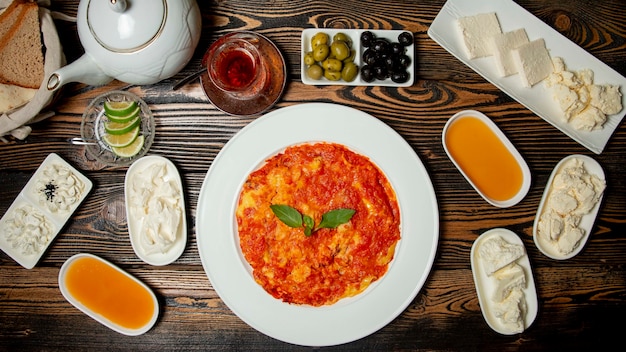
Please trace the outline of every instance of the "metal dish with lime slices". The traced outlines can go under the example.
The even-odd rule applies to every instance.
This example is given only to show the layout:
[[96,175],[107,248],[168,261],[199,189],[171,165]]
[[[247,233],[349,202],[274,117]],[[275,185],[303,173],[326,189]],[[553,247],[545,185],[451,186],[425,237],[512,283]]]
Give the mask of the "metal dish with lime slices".
[[81,125],[81,136],[83,140],[91,140],[96,142],[85,147],[89,156],[106,165],[113,166],[126,166],[145,155],[153,142],[155,130],[154,119],[151,111],[145,102],[133,93],[122,91],[111,91],[95,98],[85,110]]

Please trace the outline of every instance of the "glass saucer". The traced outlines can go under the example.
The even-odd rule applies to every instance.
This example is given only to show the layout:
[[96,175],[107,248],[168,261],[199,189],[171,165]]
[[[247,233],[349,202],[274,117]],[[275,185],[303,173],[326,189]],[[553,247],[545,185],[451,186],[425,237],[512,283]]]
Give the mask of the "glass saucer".
[[[134,161],[140,158],[146,154],[152,145],[155,133],[155,127],[153,115],[146,103],[140,98],[134,94],[126,91],[110,91],[95,98],[88,106],[83,114],[81,126],[81,136],[83,140],[95,142],[94,143],[85,145],[86,150],[88,155],[94,158],[101,163],[110,166],[128,166]],[[132,157],[121,157],[114,154],[111,148],[104,142],[102,138],[106,133],[104,125],[107,120],[104,110],[104,105],[105,101],[136,101],[140,107],[141,125],[140,135],[144,135],[144,144],[141,150],[137,154]]]

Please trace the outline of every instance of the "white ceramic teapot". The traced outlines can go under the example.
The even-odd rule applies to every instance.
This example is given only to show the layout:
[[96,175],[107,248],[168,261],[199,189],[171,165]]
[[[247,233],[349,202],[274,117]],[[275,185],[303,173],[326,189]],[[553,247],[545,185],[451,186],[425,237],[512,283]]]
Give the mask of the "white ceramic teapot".
[[77,15],[77,27],[80,41],[85,50],[85,54],[72,63],[59,69],[51,74],[47,83],[48,90],[55,90],[69,82],[79,82],[91,85],[103,85],[115,79],[132,84],[152,84],[178,73],[190,60],[199,41],[201,29],[201,16],[196,0],[80,0]]

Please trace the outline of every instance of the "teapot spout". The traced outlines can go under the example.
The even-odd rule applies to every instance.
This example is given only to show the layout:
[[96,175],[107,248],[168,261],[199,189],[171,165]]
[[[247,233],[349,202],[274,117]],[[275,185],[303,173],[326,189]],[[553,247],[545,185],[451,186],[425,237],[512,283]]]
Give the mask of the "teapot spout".
[[47,89],[50,91],[55,91],[65,84],[71,82],[79,82],[91,85],[103,85],[110,82],[114,79],[106,74],[96,63],[90,55],[85,54],[72,63],[61,68],[51,74],[47,83]]

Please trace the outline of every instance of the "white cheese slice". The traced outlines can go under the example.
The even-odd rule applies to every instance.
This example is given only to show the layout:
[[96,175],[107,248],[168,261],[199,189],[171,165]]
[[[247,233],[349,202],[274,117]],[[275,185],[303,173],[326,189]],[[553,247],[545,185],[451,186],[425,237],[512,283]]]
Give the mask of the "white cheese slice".
[[502,32],[500,26],[498,19],[494,11],[491,13],[484,13],[471,16],[462,17],[457,20],[458,27],[462,36],[468,58],[471,59],[493,55],[489,43],[489,37]]
[[525,29],[521,28],[510,32],[496,34],[491,37],[489,41],[498,71],[501,77],[509,76],[517,73],[518,70],[512,58],[511,53],[512,50],[517,48],[520,46],[529,42]]
[[537,83],[545,79],[552,73],[554,69],[551,58],[545,44],[545,40],[541,38],[522,45],[517,48],[512,50],[512,56],[522,81],[523,86],[528,87],[532,87]]

